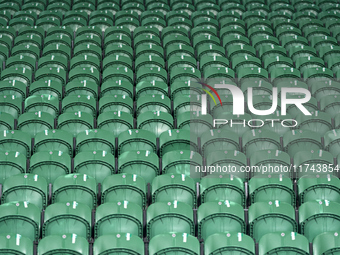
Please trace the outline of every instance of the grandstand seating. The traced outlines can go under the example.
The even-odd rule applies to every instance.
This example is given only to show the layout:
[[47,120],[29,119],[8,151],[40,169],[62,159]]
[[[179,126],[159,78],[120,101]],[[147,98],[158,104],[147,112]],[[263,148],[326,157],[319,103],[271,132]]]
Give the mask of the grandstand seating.
[[[62,254],[85,255],[123,254],[140,255],[157,255],[170,254],[211,255],[235,253],[243,255],[272,255],[277,254],[326,255],[340,251],[340,20],[340,0],[118,0],[0,0],[0,254],[41,255]],[[236,85],[243,93],[245,114],[232,114],[236,98],[229,89],[215,88],[216,84]],[[284,95],[288,99],[303,99],[304,95],[299,89],[309,90],[311,97],[304,105],[311,115],[304,115],[297,105],[289,103],[283,116]],[[256,115],[251,112],[250,102],[257,111],[271,109],[275,91],[278,95],[277,107],[269,115]],[[288,87],[293,90],[285,95],[281,90]]]

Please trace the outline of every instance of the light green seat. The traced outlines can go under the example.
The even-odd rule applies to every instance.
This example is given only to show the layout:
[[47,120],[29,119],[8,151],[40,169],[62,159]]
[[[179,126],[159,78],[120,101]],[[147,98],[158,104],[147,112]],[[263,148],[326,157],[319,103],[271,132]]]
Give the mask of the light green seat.
[[283,139],[283,145],[285,152],[287,152],[292,158],[297,152],[302,151],[312,151],[310,150],[317,151],[321,149],[322,149],[321,138],[320,134],[317,133],[312,131],[306,130],[293,130],[284,134]]
[[120,199],[129,201],[138,205],[142,208],[145,208],[146,204],[146,200],[147,188],[145,180],[141,177],[134,174],[124,173],[120,173],[122,174],[111,175],[105,178],[102,184],[101,188],[102,190],[101,203],[112,202],[120,200]]
[[339,212],[340,208],[340,204],[338,203],[326,200],[320,200],[318,201],[311,201],[303,203],[299,208],[299,221],[301,234],[307,237],[309,242],[313,242],[314,238],[318,235],[325,232],[331,232],[338,231],[340,223],[340,216]]
[[34,138],[36,134],[41,132],[45,130],[52,129],[54,128],[54,119],[52,115],[48,113],[39,111],[37,112],[28,112],[23,114],[19,116],[18,121],[17,129],[20,130],[28,135],[32,138]]
[[115,138],[109,131],[98,129],[90,129],[79,133],[76,138],[76,146],[75,150],[76,154],[83,152],[92,151],[90,152],[97,151],[106,151],[114,155],[115,151]]
[[66,131],[70,133],[75,137],[81,132],[93,128],[93,117],[91,114],[78,111],[79,112],[69,112],[59,115],[58,120],[58,129],[60,129]]
[[122,153],[134,150],[138,151],[141,150],[147,150],[156,153],[156,136],[152,133],[150,131],[139,129],[132,129],[121,133],[118,137],[118,155],[122,154]]
[[238,232],[245,233],[245,227],[243,207],[236,203],[232,202],[228,200],[220,201],[207,202],[200,205],[197,211],[198,231],[198,238],[205,240],[210,236],[216,233],[231,232]]
[[92,216],[90,207],[86,205],[70,199],[68,202],[56,203],[51,204],[46,208],[44,216],[44,223],[42,227],[42,237],[57,235],[63,235],[69,233],[75,234],[78,236],[89,240],[91,236],[91,228],[92,224],[91,217]]
[[13,151],[18,152],[28,158],[31,156],[31,140],[30,136],[18,130],[14,131],[15,130],[7,130],[0,132],[0,151],[6,152],[7,151]]
[[123,200],[125,201],[120,200],[113,202],[107,202],[99,206],[96,210],[94,233],[95,238],[106,235],[112,235],[118,233],[129,233],[141,237],[143,236],[143,212],[140,206],[129,201]]
[[329,253],[327,252],[331,252],[335,254],[339,253],[340,242],[339,241],[339,236],[338,231],[334,232],[333,231],[331,232],[327,232],[320,234],[314,238],[313,243],[313,254],[318,255],[324,255]]
[[4,254],[8,254],[27,255],[33,255],[33,242],[29,238],[22,236],[20,234],[8,233],[7,233],[0,236],[0,253]]
[[156,236],[161,234],[181,232],[182,233],[194,234],[193,212],[192,207],[182,202],[174,201],[168,202],[159,202],[153,203],[148,207],[146,217],[146,221],[147,237],[149,240]]
[[112,135],[116,137],[121,133],[129,129],[132,129],[134,124],[132,115],[128,113],[119,111],[117,112],[116,112],[111,111],[102,113],[98,116],[97,123],[97,127],[100,129],[105,130],[111,132]]
[[297,231],[297,224],[295,220],[295,211],[293,206],[287,203],[277,200],[273,201],[263,202],[258,202],[253,204],[249,207],[248,214],[250,234],[255,240],[257,242],[266,234],[273,232],[284,232],[288,231],[295,232]]
[[80,203],[84,203],[86,205],[91,208],[95,207],[97,203],[97,185],[96,180],[92,177],[85,174],[80,174],[76,173],[74,174],[70,174],[58,177],[53,184],[52,195],[52,203],[61,202],[65,203],[71,201],[76,201]]

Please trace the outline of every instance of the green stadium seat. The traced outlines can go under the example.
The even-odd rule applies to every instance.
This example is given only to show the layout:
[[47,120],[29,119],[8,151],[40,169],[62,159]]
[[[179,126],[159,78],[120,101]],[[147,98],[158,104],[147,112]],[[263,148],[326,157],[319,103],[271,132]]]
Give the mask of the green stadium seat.
[[115,26],[123,26],[127,27],[132,33],[134,30],[134,29],[140,26],[140,23],[138,19],[137,18],[127,17],[118,18],[116,14]]
[[185,55],[178,56],[176,55],[172,55],[168,60],[168,69],[171,74],[173,68],[196,68],[197,66],[197,62],[195,58]]
[[19,234],[13,234],[7,233],[0,236],[0,241],[1,243],[0,248],[0,252],[5,253],[19,254],[21,255],[25,254],[29,255],[33,255],[33,242],[29,238],[22,236]]
[[[157,31],[162,31],[165,26],[166,28],[166,23],[164,19],[163,18],[155,17],[149,17],[142,19],[141,26],[151,26],[157,29],[159,30]],[[155,12],[163,12],[160,10],[155,10]]]
[[308,57],[301,57],[297,59],[295,63],[297,68],[303,73],[308,69],[311,68],[320,68],[325,67],[324,62],[321,58],[310,56],[306,56]]
[[[79,17],[75,16],[75,17],[64,18],[62,22],[62,26],[66,26],[70,27],[73,31],[77,31],[79,28],[87,25],[87,20],[84,18]],[[85,11],[84,13],[86,14]]]
[[[151,36],[151,35],[159,37],[159,30],[155,27],[151,25],[147,26],[142,26],[135,29],[133,34],[134,38],[140,35],[144,35],[147,36],[147,35]],[[156,11],[148,11],[144,12],[143,13],[141,19],[143,20],[147,18],[149,14],[145,12],[152,12],[150,14],[151,18],[152,17],[156,16],[160,18],[164,17],[163,16],[162,14]],[[157,16],[158,15],[160,16]]]
[[298,69],[296,69],[292,67],[276,67],[276,68],[272,70],[270,74],[272,83],[276,84],[278,80],[283,79],[300,79],[301,75]]
[[285,252],[289,253],[292,252],[298,254],[305,255],[309,255],[309,243],[306,237],[302,235],[295,232],[276,232],[274,233],[270,233],[266,234],[260,239],[259,244],[259,254],[263,255],[266,254],[285,253]]
[[11,115],[5,112],[0,112],[0,131],[10,130],[14,130],[14,117]]
[[[193,47],[184,44],[180,44],[176,45],[172,44],[173,45],[169,45],[166,50],[166,54],[167,59],[170,59],[171,56],[179,56],[177,57],[186,56],[195,58],[194,51]],[[158,50],[160,51],[158,55],[161,57],[163,57],[162,51]],[[151,49],[151,46],[150,47]],[[136,52],[137,54],[137,51]]]
[[66,202],[60,202],[54,203],[48,206],[45,211],[44,216],[44,223],[42,227],[42,237],[45,237],[59,235],[63,235],[70,232],[78,237],[81,237],[89,240],[91,236],[91,228],[92,224],[91,217],[91,211],[90,207],[85,204],[80,203],[70,200]]
[[240,150],[239,141],[237,134],[225,130],[221,130],[219,129],[217,130],[209,130],[202,134],[201,139],[201,147],[202,155],[205,156],[215,151],[216,151],[216,149],[225,151],[226,150]]
[[79,173],[94,177],[97,183],[102,183],[105,178],[109,176],[115,172],[115,160],[114,155],[105,151],[95,150],[93,151],[89,151],[79,152],[74,158],[74,168],[73,173]]
[[295,35],[285,35],[282,39],[281,41],[284,48],[289,51],[292,49],[290,48],[300,47],[300,49],[303,45],[304,47],[309,45],[307,39],[301,36]]
[[71,47],[67,46],[64,44],[56,43],[52,43],[54,44],[50,44],[45,47],[44,47],[42,56],[47,56],[53,54],[51,55],[60,56],[66,58],[68,61],[71,57]]
[[167,233],[165,234],[161,234],[154,237],[150,240],[149,249],[149,254],[154,255],[166,252],[166,253],[175,254],[173,253],[185,254],[200,255],[200,248],[198,240],[193,236],[187,233]]
[[93,35],[94,34],[86,34],[88,33],[81,34],[77,33],[77,35],[74,41],[74,47],[78,46],[79,45],[83,45],[88,44],[101,47],[102,42],[101,37]]
[[[191,111],[200,111],[201,109],[201,95],[196,95],[196,97],[195,97],[190,94],[187,94],[183,95],[178,95],[175,97],[174,98],[173,102],[174,116],[177,117],[184,113]],[[189,118],[188,116],[185,117]],[[183,120],[184,119],[180,120],[183,121]]]
[[329,131],[324,134],[324,145],[326,150],[330,152],[333,156],[333,157],[337,157],[340,153],[340,148],[339,143],[340,141],[338,137],[340,135],[339,130],[334,129]]
[[326,254],[327,252],[331,251],[338,252],[339,248],[339,241],[338,232],[333,232],[335,231],[331,232],[328,232],[322,233],[316,236],[313,241],[313,254],[318,255]]
[[[281,75],[285,77],[289,77],[290,75],[289,76],[286,76],[287,70],[294,67],[293,65],[293,61],[290,58],[281,56],[273,56],[269,57],[266,57],[264,60],[264,68],[268,70],[271,74],[273,73],[276,79],[277,78],[281,76]],[[296,74],[300,79],[300,75],[298,72],[297,74]],[[279,72],[275,70],[277,70],[278,67],[280,70]],[[294,78],[296,73],[292,74]],[[286,70],[282,70],[282,68],[286,68]],[[286,71],[286,72],[282,72],[282,71]],[[274,80],[273,77],[272,80]]]
[[169,113],[157,111],[157,112],[148,111],[138,115],[137,120],[137,125],[138,129],[141,129],[150,131],[156,135],[158,137],[159,137],[161,133],[170,129],[173,129],[173,118]]
[[[335,176],[330,174],[325,175],[325,173],[322,173],[322,176],[311,177],[309,176],[303,176],[299,178],[298,183],[299,198],[301,204],[310,201],[317,201],[326,200],[339,203],[340,199],[339,179]],[[328,167],[326,164],[325,167],[328,171]]]
[[8,50],[7,46],[2,45],[0,40],[0,51],[1,49],[0,56],[0,61],[1,63],[5,61],[6,61],[7,57],[8,59],[9,53],[9,48]]
[[33,154],[30,160],[30,167],[28,172],[39,176],[45,178],[48,183],[52,183],[60,176],[71,173],[71,159],[69,154],[64,153],[61,151],[49,151],[45,151],[37,152]]
[[301,232],[307,238],[309,242],[313,242],[313,241],[316,236],[325,232],[338,231],[339,223],[339,210],[340,204],[335,202],[327,201],[329,200],[322,200],[320,201],[311,201],[303,203],[299,208],[299,220]]
[[248,156],[252,155],[255,152],[261,150],[280,150],[281,148],[280,140],[280,136],[277,134],[268,130],[256,129],[252,129],[254,130],[250,130],[243,134],[242,139],[243,148],[243,152]]
[[213,254],[217,252],[224,254],[237,251],[238,253],[244,255],[244,254],[255,255],[255,244],[252,238],[242,233],[238,232],[227,233],[216,233],[211,235],[206,239],[204,248],[205,254]]
[[[42,67],[53,68],[60,68],[65,70],[66,72],[68,69],[68,64],[67,59],[61,56],[48,55],[48,56],[41,57],[38,62],[38,68],[44,68]],[[65,40],[66,42],[67,38],[66,40],[67,37],[63,37]],[[49,36],[52,37],[54,36]],[[71,43],[71,40],[70,41]]]
[[315,67],[313,68],[309,68],[305,70],[304,69],[303,76],[304,80],[308,82],[306,83],[311,83],[311,81],[315,81],[324,80],[329,81],[327,80],[333,79],[333,73],[330,69],[323,67],[324,68]]
[[144,67],[140,67],[136,73],[136,83],[138,83],[142,81],[151,81],[153,80],[158,81],[162,81],[166,83],[167,83],[167,73],[165,69],[160,67],[150,67],[142,66]]
[[320,150],[322,147],[320,134],[312,131],[306,130],[293,130],[290,132],[288,132],[284,134],[283,139],[283,145],[285,149],[285,153],[286,151],[290,156],[294,156],[297,152],[302,151],[312,151],[310,150],[316,151]]
[[19,68],[25,68],[30,69],[33,73],[35,70],[35,64],[36,60],[34,58],[22,55],[15,55],[17,56],[9,57],[6,61],[6,68],[12,67]]
[[105,96],[100,98],[99,103],[99,112],[100,114],[106,112],[119,112],[117,111],[126,112],[132,115],[133,105],[133,101],[131,98],[124,95],[115,95],[113,96]]
[[255,240],[257,242],[266,234],[274,232],[288,232],[286,231],[297,232],[297,224],[295,220],[295,211],[292,205],[278,200],[274,201],[262,202],[258,202],[251,205],[248,212],[249,226],[250,236],[252,236]]
[[25,99],[26,97],[26,92],[27,88],[25,84],[22,82],[15,80],[7,80],[5,81],[1,81],[0,84],[0,96],[5,96],[14,95],[16,99],[17,98],[21,98],[21,100]]
[[258,79],[266,81],[268,78],[268,73],[264,68],[256,67],[245,67],[241,69],[240,68],[237,74],[238,77],[241,83],[242,83],[245,81],[247,81],[255,78]]
[[115,139],[109,131],[98,129],[90,129],[79,133],[76,138],[76,146],[75,150],[76,154],[83,152],[104,151],[108,152],[114,155],[115,151]]
[[[27,86],[29,86],[32,81],[32,72],[30,69],[23,67],[11,67],[7,68],[1,72],[1,80],[16,80],[22,82]],[[14,50],[15,46],[13,49]]]
[[39,68],[35,73],[35,81],[37,81],[41,79],[44,80],[55,80],[60,81],[62,85],[65,85],[66,81],[66,72],[64,69],[57,67],[41,67],[43,68]]
[[0,163],[1,167],[0,176],[0,182],[3,186],[4,181],[8,178],[12,176],[20,174],[26,172],[26,156],[18,152],[14,151],[8,151],[4,152],[4,151],[0,153]]
[[[38,253],[41,254],[57,253],[62,252],[73,253],[78,254],[76,253],[87,255],[89,254],[89,245],[86,239],[73,233],[73,234],[52,235],[44,238],[39,242],[38,249]],[[52,245],[50,244],[53,243]]]
[[247,164],[247,159],[246,155],[238,151],[234,150],[234,151],[230,150],[224,151],[219,150],[212,153],[208,154],[206,158],[206,165],[211,167],[209,168],[200,170],[204,173],[206,172],[213,176],[223,176],[231,178],[231,176],[240,178],[244,181],[248,178],[248,174],[242,170]]
[[96,99],[92,97],[84,95],[78,95],[76,96],[70,95],[65,97],[62,101],[62,113],[71,113],[80,111],[83,113],[87,113],[93,115],[94,117],[97,115],[96,106]]
[[95,83],[90,81],[84,80],[79,82],[77,81],[70,82],[65,85],[65,96],[73,96],[78,95],[85,96],[89,96],[96,99],[98,98],[98,85]]
[[152,132],[145,130],[138,129],[134,130],[128,130],[119,134],[118,139],[118,155],[119,155],[125,152],[132,151],[141,151],[139,150],[146,151],[150,151],[156,153],[156,137]]
[[284,202],[295,206],[295,194],[293,188],[293,181],[289,178],[289,174],[285,174],[282,170],[282,172],[277,172],[277,175],[272,176],[268,174],[267,176],[263,175],[257,175],[250,179],[249,184],[249,194],[251,203],[263,202],[272,201],[280,199],[280,202]]
[[326,151],[320,150],[301,150],[294,155],[294,163],[296,167],[296,173],[297,177],[308,175],[313,178],[321,173],[325,173],[325,165],[328,166],[332,166],[334,162],[332,154]]
[[[317,111],[318,111],[317,101],[314,97],[310,97],[312,98],[306,103],[304,103],[304,107],[311,113]],[[287,111],[294,119],[298,114],[302,113],[301,112],[296,106],[292,104],[287,107]],[[298,93],[293,94],[289,95],[289,98],[301,98],[302,95]]]
[[25,174],[23,173],[7,177],[3,184],[1,202],[2,204],[17,201],[24,201],[28,203],[33,204],[40,210],[44,209],[47,205],[48,193],[48,187],[46,179],[40,176],[32,174]]
[[[120,80],[126,82],[133,83],[133,74],[132,70],[126,67],[120,67],[116,68],[110,67],[103,71],[102,79],[102,83],[106,82],[107,81],[115,81],[117,84]],[[97,73],[98,82],[97,82],[99,85],[99,73]]]
[[109,131],[115,136],[117,137],[120,133],[132,128],[133,128],[133,118],[131,114],[125,112],[121,112],[121,111],[116,112],[108,111],[110,112],[105,112],[99,115],[97,120],[98,128],[101,129]]
[[120,174],[112,175],[105,178],[101,186],[102,190],[102,194],[101,199],[102,204],[109,202],[115,202],[120,200],[120,199],[128,201],[138,205],[142,208],[145,208],[146,204],[146,200],[147,188],[145,180],[141,177],[134,174],[122,173]]
[[125,201],[120,200],[113,202],[107,202],[99,206],[96,211],[94,233],[95,238],[102,236],[108,235],[112,235],[116,233],[128,233],[142,238],[143,234],[143,212],[142,208],[138,205],[132,202],[124,200]]
[[7,235],[13,232],[24,237],[29,238],[31,242],[38,242],[39,238],[40,227],[41,221],[41,213],[38,207],[31,203],[19,201],[20,202],[13,202],[2,204],[0,206],[0,235]]
[[88,44],[81,44],[79,45],[74,47],[74,55],[72,56],[76,56],[85,54],[87,55],[96,57],[100,59],[102,58],[102,51],[101,47],[97,46],[98,45]]
[[61,203],[72,201],[76,201],[84,204],[91,208],[95,207],[97,203],[97,184],[95,178],[92,177],[85,174],[73,173],[75,174],[70,174],[58,177],[53,184],[52,197],[52,203],[63,202]]
[[9,26],[13,28],[17,31],[25,27],[30,27],[34,25],[34,21],[26,17],[27,18],[23,18],[23,17],[21,18],[12,18],[8,23]]
[[32,34],[19,35],[15,38],[14,42],[14,46],[25,45],[35,46],[39,48],[41,48],[42,40],[40,39],[43,39],[39,36],[35,34],[31,33]]
[[214,82],[227,83],[231,80],[232,81],[233,81],[235,77],[235,73],[231,68],[225,67],[210,67],[203,72],[203,77],[206,79],[207,83],[210,83],[210,80]]
[[138,101],[138,98],[149,95],[162,95],[167,96],[168,94],[168,87],[166,83],[160,81],[156,81],[152,80],[154,81],[143,81],[137,84],[136,85],[136,98]]
[[17,130],[18,131],[10,130],[4,130],[4,131],[0,133],[0,151],[14,151],[24,155],[26,157],[30,157],[31,153],[31,138],[21,131]]
[[163,155],[162,160],[162,173],[165,174],[182,174],[188,176],[189,176],[195,180],[195,181],[200,178],[200,173],[195,172],[195,168],[198,166],[202,166],[202,156],[197,152],[186,150],[177,150],[173,151],[170,151]]
[[163,112],[171,114],[171,103],[170,99],[166,96],[162,95],[146,95],[142,97],[139,97],[137,101],[136,102],[136,114],[138,118],[138,115],[149,111],[156,112]]
[[118,77],[118,79],[113,83],[109,80],[103,83],[102,82],[100,97],[102,97],[108,95],[123,95],[128,96],[132,98],[133,96],[133,86],[131,82],[127,81],[123,78],[125,80],[123,80]]
[[133,235],[129,233],[119,233],[115,235],[107,235],[99,236],[95,241],[93,247],[93,253],[94,255],[98,255],[107,252],[113,253],[118,252],[122,252],[127,254],[130,253],[135,255],[140,254],[140,255],[144,255],[144,244],[142,239],[137,236]]
[[17,129],[20,130],[28,135],[32,138],[38,133],[43,131],[47,129],[53,129],[54,127],[54,118],[51,114],[44,112],[39,111],[37,112],[28,112],[23,114],[19,116]]
[[[115,57],[111,56],[109,56],[103,59],[103,70],[104,70],[109,67],[126,67],[130,69],[132,69],[132,60],[129,58],[125,56],[116,55]],[[95,61],[98,61],[98,67],[100,67],[100,62],[98,59]],[[100,70],[100,68],[98,68],[96,69]],[[93,57],[92,57],[90,58],[95,58]]]
[[245,205],[245,190],[243,181],[239,178],[233,176],[223,178],[222,176],[207,175],[209,176],[203,177],[200,181],[200,195],[201,203],[212,202],[224,201],[228,200],[235,203],[239,204],[244,207]]
[[171,202],[157,202],[150,205],[147,210],[147,216],[146,220],[147,224],[147,237],[149,240],[158,235],[176,232],[187,233],[193,235],[194,233],[193,212],[191,207],[183,202],[179,202],[175,200]]
[[46,94],[56,97],[60,100],[61,100],[62,94],[62,85],[59,81],[55,80],[41,80],[32,83],[29,88],[29,96],[38,95],[42,96],[40,95]]
[[196,190],[196,186],[194,180],[188,176],[181,174],[164,174],[154,178],[151,185],[152,203],[161,202],[176,201],[185,203],[189,205],[194,208],[196,207],[197,203]]
[[58,120],[58,129],[60,129],[68,132],[72,134],[74,137],[79,133],[86,130],[94,128],[93,127],[93,115],[92,117],[90,113],[85,113],[78,111],[80,112],[69,112],[59,115]]
[[324,112],[316,111],[311,114],[311,115],[307,116],[302,113],[296,116],[296,120],[299,124],[297,128],[303,130],[308,130],[321,133],[322,134],[324,134],[332,129],[332,124],[331,115],[328,114]]
[[232,63],[233,69],[237,72],[241,71],[239,70],[245,67],[251,67],[255,68],[258,67],[262,67],[262,63],[261,60],[253,56],[247,55],[243,56],[236,56],[232,59]]
[[[40,112],[44,113],[43,114],[47,113],[51,115],[54,118],[59,115],[59,102],[58,98],[50,95],[44,94],[40,95],[33,95],[26,98],[25,103],[25,112],[35,113]],[[52,128],[54,125],[53,123]]]
[[125,36],[127,35],[121,33],[119,34],[113,33],[115,34],[110,34],[105,37],[104,42],[104,48],[108,47],[110,44],[110,46],[114,45],[118,45],[122,44],[128,46],[132,46],[131,38],[129,36]]
[[168,152],[171,151],[184,149],[185,150],[191,150],[197,152],[198,152],[197,137],[193,134],[192,134],[187,130],[169,130],[162,133],[159,138],[160,155],[162,156]]
[[208,130],[213,129],[213,120],[211,115],[207,114],[208,115],[203,115],[198,111],[187,111],[180,114],[179,115],[177,119],[177,124],[178,128],[183,129],[190,130],[194,134],[200,137],[202,134]]
[[[102,31],[99,27],[95,26],[90,26],[86,27],[82,27],[77,30],[76,35],[77,36],[86,35],[92,37],[97,37],[102,38]],[[101,15],[102,15],[106,17],[106,15],[110,15],[110,12],[108,11],[98,11]],[[92,17],[92,14],[96,15],[95,12],[98,12],[96,11],[95,11],[91,13],[90,17]],[[99,46],[101,46],[100,44]]]
[[232,232],[238,232],[245,233],[245,226],[243,209],[242,205],[226,200],[224,201],[218,201],[206,202],[200,205],[197,211],[198,231],[198,238],[205,240],[210,236],[216,233],[221,233],[229,231]]
[[46,10],[50,11],[54,11],[59,12],[63,15],[68,11],[70,10],[70,5],[67,3],[57,2],[53,3],[53,2],[47,6]]
[[[162,39],[164,39],[168,36],[184,36],[188,37],[188,32],[185,28],[178,26],[173,26],[171,27],[169,26],[165,28],[162,31],[161,35]],[[187,13],[184,11],[180,11],[185,13]]]
[[287,56],[286,51],[287,50],[283,47],[278,45],[270,44],[272,45],[264,45],[259,48],[259,55],[262,60],[264,60],[269,57],[278,57],[276,56],[282,57],[280,56],[285,57]]
[[[95,10],[97,11],[92,11],[90,15],[90,20],[98,18],[102,18],[102,17],[112,21],[114,21],[113,13],[108,10]],[[111,26],[113,26],[112,24]]]
[[[123,153],[119,155],[118,160],[118,173],[125,173],[134,174],[143,178],[146,183],[151,183],[154,178],[159,174],[159,160],[157,154],[153,153],[150,151],[138,151],[132,150],[134,151],[128,151]],[[138,164],[138,168],[136,167]]]
[[[174,10],[167,12],[166,16],[166,20],[168,20],[174,17],[179,18],[181,17],[186,18],[190,18],[189,14],[183,10]],[[151,15],[154,16],[159,16],[157,17],[163,18],[164,14],[159,12],[154,11],[146,11],[146,14],[145,12],[141,15],[142,20],[145,16]],[[148,13],[150,12],[150,14]],[[154,13],[151,13],[152,12]]]
[[108,2],[104,3],[106,2],[100,3],[98,1],[97,10],[103,10],[108,11],[112,13],[114,16],[120,9],[120,8],[118,4],[113,2]]

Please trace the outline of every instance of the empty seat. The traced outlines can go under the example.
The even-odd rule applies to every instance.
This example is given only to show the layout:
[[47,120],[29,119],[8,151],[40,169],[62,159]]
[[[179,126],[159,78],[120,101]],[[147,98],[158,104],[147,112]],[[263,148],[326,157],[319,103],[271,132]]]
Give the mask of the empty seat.
[[243,207],[236,203],[227,200],[223,201],[219,201],[207,202],[200,205],[197,211],[198,231],[198,238],[205,240],[210,236],[216,233],[231,232],[238,232],[245,233],[245,227]]
[[0,110],[1,112],[5,112],[12,115],[14,119],[17,119],[20,114],[21,114],[22,110],[22,99],[13,95],[2,95],[4,96],[0,96]]
[[295,232],[277,232],[273,233],[266,234],[260,239],[259,244],[259,255],[269,254],[268,255],[280,253],[293,252],[297,254],[305,255],[309,255],[309,243],[306,237],[302,235]]
[[148,111],[138,115],[137,120],[137,125],[138,129],[142,129],[145,130],[150,131],[156,135],[158,137],[159,137],[161,133],[170,129],[173,129],[173,117],[168,113],[158,111],[156,112]]
[[325,232],[338,231],[340,222],[340,216],[339,214],[340,204],[338,203],[326,200],[322,200],[318,201],[311,201],[303,203],[299,208],[299,221],[301,234],[302,234],[307,238],[309,242],[313,242],[314,238],[318,235]]
[[28,255],[33,255],[33,243],[30,239],[19,234],[11,234],[7,233],[0,236],[0,252],[3,253],[9,253],[21,255],[25,254]]
[[118,233],[115,235],[106,235],[100,236],[95,239],[93,246],[93,254],[98,255],[109,252],[110,253],[117,253],[115,252],[137,255],[144,255],[144,244],[143,240],[139,237],[135,235],[128,233]]
[[118,160],[118,173],[126,173],[135,174],[142,177],[147,183],[151,183],[154,178],[159,174],[159,160],[158,156],[150,151],[128,151],[119,155]]
[[333,158],[332,154],[326,151],[320,150],[306,150],[302,149],[294,154],[294,161],[295,169],[297,177],[305,175],[310,175],[308,176],[312,178],[322,173],[325,174],[329,171],[329,172],[333,171],[332,168],[333,163]]
[[14,128],[14,120],[13,116],[5,112],[0,112],[0,131],[9,130],[13,130]]
[[293,182],[289,177],[289,173],[282,172],[276,173],[280,176],[275,175],[272,177],[269,172],[267,176],[263,175],[256,176],[250,179],[249,184],[249,194],[251,203],[271,201],[280,200],[280,202],[285,202],[295,206],[295,194],[293,188]]
[[45,211],[44,218],[44,223],[42,227],[42,237],[58,235],[63,235],[69,233],[71,233],[83,238],[89,240],[91,236],[91,229],[92,223],[91,216],[92,216],[90,207],[84,204],[74,201],[70,198],[69,202],[55,203],[48,206]]
[[29,88],[30,96],[35,95],[39,95],[46,94],[56,97],[60,100],[61,100],[62,96],[62,85],[59,81],[53,80],[38,80],[40,81],[33,82],[30,86]]
[[48,115],[44,113],[48,113],[49,114],[54,118],[59,115],[59,98],[51,95],[43,94],[41,95],[33,95],[26,98],[25,103],[25,112],[31,112],[35,113],[42,112],[43,116],[48,116]]
[[133,118],[131,114],[125,112],[117,111],[119,112],[108,111],[110,112],[105,112],[99,115],[97,121],[97,125],[99,129],[103,129],[104,130],[109,131],[116,137],[121,133],[129,129],[133,129]]
[[340,244],[339,243],[339,238],[338,231],[335,232],[331,231],[332,232],[328,232],[322,233],[316,236],[313,241],[313,254],[318,255],[323,255],[328,253],[329,251],[338,252]]
[[24,156],[29,158],[31,155],[31,138],[26,134],[21,131],[7,130],[3,130],[5,131],[0,132],[0,151],[5,151],[3,152],[10,151],[14,151],[24,155]]
[[135,150],[138,151],[142,150],[149,151],[156,153],[156,136],[151,132],[146,130],[138,129],[132,129],[121,133],[118,137],[118,155],[122,154],[122,153]]
[[120,200],[113,202],[107,202],[99,206],[96,210],[94,233],[95,238],[106,235],[111,235],[117,233],[129,233],[138,236],[142,239],[143,233],[143,212],[140,206],[129,201],[123,200],[125,201]]
[[33,151],[34,153],[41,152],[45,152],[56,151],[68,154],[71,156],[73,155],[73,138],[71,134],[65,131],[61,130],[56,130],[52,129],[54,130],[45,130],[41,132],[36,134],[34,138],[34,146]]
[[243,146],[243,150],[249,157],[253,153],[259,150],[280,150],[281,148],[280,140],[280,136],[277,134],[268,130],[254,129],[243,134],[242,139]]
[[41,221],[41,212],[38,207],[31,203],[19,201],[21,202],[15,202],[5,203],[0,205],[0,235],[7,235],[14,232],[24,237],[29,238],[31,242],[38,242],[39,238],[40,227]]
[[146,192],[147,194],[146,184],[145,180],[141,177],[135,174],[123,173],[121,174],[111,175],[104,179],[101,186],[102,194],[101,200],[102,204],[108,202],[114,202],[120,200],[120,199],[128,201],[136,204],[143,208],[146,206]]
[[81,132],[89,129],[93,129],[93,117],[91,114],[78,111],[79,112],[70,112],[59,115],[58,120],[58,129],[66,131],[73,135],[75,137]]
[[45,178],[48,183],[52,183],[60,176],[68,174],[71,172],[71,160],[70,155],[61,151],[40,151],[42,152],[37,152],[33,154],[30,160],[30,167],[28,172],[36,175]]
[[297,232],[297,224],[295,220],[295,211],[293,206],[287,203],[277,200],[273,201],[263,202],[258,202],[251,205],[248,212],[249,216],[250,234],[255,240],[257,243],[261,238],[261,237],[268,233],[275,232],[285,232],[289,231],[292,232]]
[[230,233],[216,233],[211,235],[205,240],[204,245],[204,250],[205,254],[213,254],[217,252],[224,255],[230,253],[237,252],[241,255],[245,255],[246,254],[251,255],[255,255],[255,245],[254,241],[251,237],[240,232],[232,232]]
[[154,237],[150,240],[149,247],[149,255],[153,255],[165,253],[188,254],[195,255],[200,255],[200,248],[199,241],[193,236],[187,233],[169,233],[167,234],[161,234]]
[[96,104],[96,99],[92,97],[88,96],[79,95],[75,96],[70,95],[65,97],[62,101],[62,113],[69,113],[78,112],[87,113],[93,115],[94,117],[97,115]]
[[337,157],[340,153],[340,139],[339,141],[340,135],[339,130],[333,129],[333,130],[326,132],[324,136],[324,141],[325,149],[330,152],[333,156],[333,157]]
[[76,173],[74,174],[70,174],[58,177],[53,184],[53,190],[52,203],[61,202],[65,203],[71,201],[76,201],[80,203],[84,203],[86,205],[91,208],[95,207],[97,203],[97,185],[96,180],[92,177],[85,174],[80,174]]
[[14,175],[8,178],[4,181],[3,188],[3,193],[1,199],[1,203],[6,203],[16,201],[25,201],[33,204],[41,210],[46,207],[47,201],[47,184],[46,179],[40,176],[32,174],[17,174],[19,175]]
[[295,155],[297,152],[302,151],[312,151],[310,150],[317,151],[321,149],[322,149],[321,138],[320,134],[317,133],[312,131],[306,130],[293,130],[284,134],[283,139],[283,145],[285,149],[285,153],[286,151],[291,157]]
[[74,233],[70,234],[54,235],[48,236],[40,240],[38,247],[38,253],[42,255],[45,254],[55,253],[54,254],[61,252],[80,254],[87,255],[89,254],[89,245],[86,239],[80,236],[78,236]]
[[115,139],[109,131],[97,129],[90,129],[79,133],[76,138],[76,146],[75,150],[76,154],[89,151],[91,152],[96,151],[105,151],[110,153],[114,155],[115,153]]
[[189,205],[194,208],[196,207],[196,186],[194,180],[189,177],[182,174],[164,174],[154,178],[151,185],[152,189],[151,191],[152,197],[153,202],[159,202],[176,201],[183,202]]
[[147,237],[149,240],[158,235],[163,234],[171,233],[175,232],[186,233],[193,235],[194,233],[193,212],[192,207],[182,202],[174,201],[169,202],[159,202],[153,203],[148,207],[147,212],[146,225],[147,233]]
[[300,203],[311,201],[315,201],[326,200],[334,202],[340,202],[340,191],[339,187],[340,181],[336,176],[330,174],[322,173],[321,176],[309,177],[311,176],[302,176],[298,181],[298,187]]
[[10,177],[14,175],[20,174],[26,172],[26,157],[25,155],[15,151],[2,151],[0,154],[0,164],[1,168],[0,173],[0,182],[3,186],[5,180]]
[[36,134],[41,132],[45,130],[52,129],[54,128],[54,119],[52,115],[48,113],[39,111],[37,112],[28,112],[23,114],[19,116],[17,129],[20,130],[33,138]]

